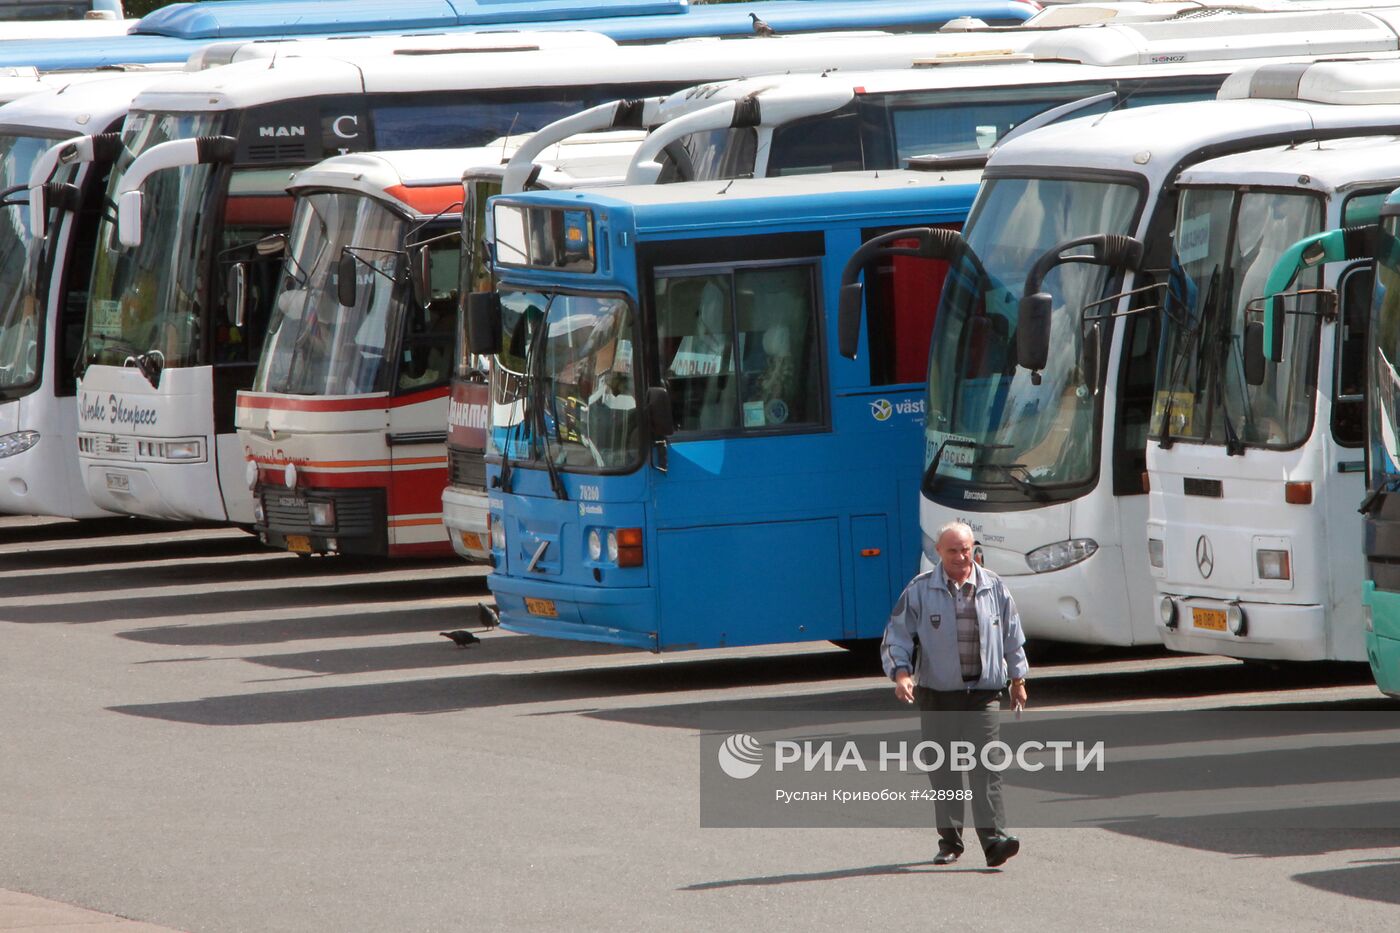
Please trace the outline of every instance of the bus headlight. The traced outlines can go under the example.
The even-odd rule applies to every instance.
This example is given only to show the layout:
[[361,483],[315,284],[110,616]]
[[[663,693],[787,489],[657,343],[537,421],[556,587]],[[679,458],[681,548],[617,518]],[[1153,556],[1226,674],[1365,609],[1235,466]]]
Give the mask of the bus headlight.
[[25,430],[7,434],[0,438],[0,458],[7,458],[26,451],[33,447],[40,438],[39,432],[31,430]]
[[1165,627],[1172,629],[1176,628],[1178,620],[1178,611],[1176,602],[1171,596],[1164,596],[1160,598],[1159,607],[1159,612],[1161,620]]
[[253,513],[255,524],[260,525],[266,524],[266,517],[263,503],[260,497],[255,497],[253,501]]
[[1227,606],[1225,611],[1227,627],[1231,633],[1237,636],[1243,636],[1247,629],[1247,621],[1243,610],[1239,604],[1235,603]]
[[1155,568],[1161,569],[1164,568],[1164,543],[1163,539],[1153,538],[1149,537],[1148,542],[1148,553],[1150,565]]
[[1058,542],[1035,549],[1026,555],[1028,566],[1036,573],[1048,572],[1069,567],[1085,560],[1097,551],[1098,545],[1094,540],[1085,538]]
[[259,474],[258,466],[256,461],[249,459],[245,469],[245,480],[249,489],[251,490],[256,488]]
[[587,537],[587,550],[589,561],[597,562],[601,559],[602,551],[602,538],[599,530],[595,528],[590,530]]
[[335,507],[333,501],[307,501],[307,507],[310,524],[314,526],[333,527],[335,522]]
[[1289,550],[1261,549],[1255,551],[1257,572],[1260,580],[1287,580],[1291,578],[1291,566]]

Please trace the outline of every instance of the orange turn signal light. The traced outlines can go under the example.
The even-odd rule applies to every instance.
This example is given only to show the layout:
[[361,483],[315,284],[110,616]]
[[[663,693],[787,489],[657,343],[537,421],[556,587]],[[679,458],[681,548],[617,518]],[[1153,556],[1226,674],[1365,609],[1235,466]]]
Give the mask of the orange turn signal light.
[[1312,483],[1305,481],[1298,482],[1285,482],[1285,501],[1289,504],[1307,505],[1313,502]]
[[618,547],[617,563],[619,567],[633,567],[642,566],[643,562],[642,535],[642,528],[624,528],[616,530],[616,536]]

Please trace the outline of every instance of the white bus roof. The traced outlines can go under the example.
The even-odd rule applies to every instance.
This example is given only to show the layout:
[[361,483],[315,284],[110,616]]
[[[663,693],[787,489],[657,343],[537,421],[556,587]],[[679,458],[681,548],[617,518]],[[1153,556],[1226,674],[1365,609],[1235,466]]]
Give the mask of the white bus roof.
[[[681,205],[699,202],[750,200],[878,191],[963,184],[975,185],[981,178],[981,170],[930,172],[906,170],[883,170],[796,175],[764,178],[686,182],[661,185],[628,185],[590,191],[589,197],[605,198],[636,206]],[[822,209],[829,211],[829,204]]]
[[[441,150],[395,150],[335,156],[295,173],[287,189],[292,192],[312,188],[334,188],[358,191],[371,196],[396,199],[411,213],[418,208],[394,190],[422,187],[455,186],[459,191],[464,176],[503,175],[506,160],[529,134],[498,139],[487,146]],[[548,188],[573,187],[588,183],[620,182],[630,157],[646,135],[639,130],[580,135],[546,150],[540,182]]]
[[[78,135],[104,132],[110,124],[128,112],[133,98],[143,90],[165,76],[157,72],[99,72],[82,74],[83,80],[71,80],[60,86],[30,94],[0,107],[0,132],[31,130],[50,130]],[[90,74],[95,74],[95,79],[88,79]]]
[[1150,106],[1071,120],[1039,129],[1013,140],[994,150],[987,166],[987,174],[1025,171],[1039,176],[1045,168],[1131,171],[1143,175],[1154,186],[1159,186],[1185,156],[1217,143],[1261,137],[1261,145],[1273,134],[1321,134],[1353,126],[1400,127],[1400,103],[1346,106],[1296,101],[1254,99],[1206,101]]
[[1198,163],[1181,173],[1177,183],[1184,185],[1239,185],[1243,184],[1304,189],[1327,193],[1344,191],[1361,184],[1373,188],[1379,179],[1400,186],[1400,135],[1350,137],[1312,142],[1298,146],[1281,145],[1228,155]]
[[1245,66],[1227,78],[1217,94],[1220,99],[1263,98],[1304,100],[1321,103],[1344,104],[1389,103],[1400,102],[1400,62],[1390,59],[1354,61],[1323,61],[1286,66]]
[[186,62],[185,69],[192,71],[244,61],[302,56],[337,58],[349,60],[382,55],[422,56],[463,52],[537,51],[543,49],[615,48],[617,43],[611,38],[600,33],[578,30],[538,31],[503,30],[498,32],[414,34],[390,36],[358,36],[260,39],[214,43],[193,53]]
[[[1251,59],[1314,58],[1321,55],[1392,53],[1400,49],[1400,9],[1311,13],[1228,15],[1181,21],[1102,25],[1049,32],[1027,40],[1022,46],[985,54],[928,56],[921,67],[903,70],[835,71],[824,74],[779,74],[698,85],[671,94],[658,109],[666,121],[717,103],[755,96],[769,109],[770,102],[824,101],[833,110],[858,94],[1033,83],[1057,83],[1075,79],[1077,69],[1087,77],[1103,75],[1099,68],[1113,66],[1120,77],[1161,76],[1218,73],[1220,62]],[[772,119],[764,115],[764,124],[782,122],[782,113],[774,110]]]

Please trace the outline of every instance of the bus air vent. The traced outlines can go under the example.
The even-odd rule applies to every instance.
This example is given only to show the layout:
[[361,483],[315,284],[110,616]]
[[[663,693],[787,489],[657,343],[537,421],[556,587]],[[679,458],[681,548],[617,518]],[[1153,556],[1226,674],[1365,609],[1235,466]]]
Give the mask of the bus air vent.
[[1223,498],[1223,483],[1219,480],[1192,478],[1185,478],[1183,482],[1185,495],[1218,498]]

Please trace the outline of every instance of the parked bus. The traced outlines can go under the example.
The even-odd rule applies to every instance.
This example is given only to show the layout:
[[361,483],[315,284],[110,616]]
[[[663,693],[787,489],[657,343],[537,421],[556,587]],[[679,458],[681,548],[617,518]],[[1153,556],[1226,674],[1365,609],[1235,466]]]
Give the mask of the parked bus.
[[1400,698],[1400,552],[1395,532],[1400,511],[1400,429],[1400,375],[1396,368],[1400,355],[1400,197],[1393,193],[1382,206],[1381,230],[1372,249],[1376,258],[1376,279],[1373,307],[1362,368],[1367,380],[1367,491],[1360,508],[1364,524],[1364,550],[1363,615],[1367,656],[1380,691]]
[[765,0],[757,4],[690,5],[686,0],[524,0],[506,3],[465,0],[423,2],[392,8],[376,0],[284,0],[280,2],[176,3],[157,10],[131,25],[128,36],[0,42],[0,65],[32,65],[44,70],[84,69],[123,63],[184,62],[207,45],[232,39],[421,32],[465,32],[508,29],[548,30],[575,29],[599,32],[625,43],[648,43],[693,37],[746,37],[755,33],[749,13],[757,11],[778,34],[871,30],[931,32],[954,18],[973,17],[991,26],[1018,24],[1035,14],[1039,5],[1025,0]]
[[[1181,173],[1172,267],[1179,272],[1167,297],[1149,438],[1148,559],[1159,600],[1159,625],[1165,644],[1174,650],[1256,659],[1361,661],[1366,658],[1361,613],[1361,518],[1356,509],[1364,494],[1364,358],[1374,267],[1370,258],[1312,267],[1290,286],[1280,360],[1271,363],[1246,341],[1249,322],[1262,331],[1262,302],[1272,268],[1297,240],[1333,227],[1376,227],[1382,200],[1400,181],[1400,143],[1392,136],[1317,141],[1307,146],[1273,147],[1206,160]],[[1332,76],[1309,68],[1300,97]]]
[[491,200],[495,293],[475,293],[467,316],[471,349],[500,351],[493,357],[487,476],[493,570],[489,579],[503,626],[514,631],[627,645],[651,651],[876,636],[918,556],[913,513],[920,446],[908,425],[919,420],[928,295],[939,270],[924,267],[882,277],[881,327],[872,330],[878,364],[851,363],[834,355],[835,290],[843,264],[861,244],[896,225],[960,222],[976,189],[977,172],[924,173],[897,171],[506,195]]
[[[1400,105],[1347,103],[1388,97],[1383,89],[1362,93],[1342,82],[1300,93],[1298,77],[1320,65],[1247,66],[1226,82],[1219,101],[1168,105],[1074,120],[1016,139],[994,152],[963,236],[945,247],[955,261],[935,322],[929,369],[924,475],[919,506],[928,566],[934,561],[932,533],[945,522],[958,518],[972,524],[985,565],[1011,579],[1030,636],[1107,645],[1160,642],[1162,616],[1149,568],[1146,470],[1162,322],[1159,313],[1130,313],[1171,287],[1171,233],[1176,225],[1179,177],[1193,164],[1234,152],[1400,129]],[[1000,364],[971,361],[968,347],[1005,330],[1016,350]],[[1123,269],[1123,299],[1108,302]],[[1167,551],[1167,561],[1190,559]]]
[[[802,68],[914,60],[934,41],[964,48],[988,39],[960,34],[940,38],[909,36],[761,39],[611,49],[598,66],[583,70],[567,56],[545,52],[439,53],[432,56],[373,55],[356,63],[305,58],[250,61],[171,77],[140,96],[124,129],[125,148],[108,192],[123,219],[100,235],[83,357],[82,458],[84,478],[95,501],[110,510],[169,519],[254,522],[242,451],[234,434],[234,395],[250,386],[271,303],[277,258],[249,254],[255,240],[288,227],[291,203],[284,190],[286,173],[338,152],[477,146],[507,134],[531,131],[565,114],[614,98],[651,95],[745,68]],[[226,273],[233,262],[245,262],[254,287],[243,326],[229,327]],[[178,452],[177,458],[150,447],[148,438]]]
[[[76,75],[56,88],[28,95],[0,108],[0,308],[0,513],[89,517],[106,513],[94,506],[82,483],[77,464],[74,370],[86,306],[86,293],[106,177],[117,149],[115,135],[134,95],[162,77],[155,73]],[[94,152],[91,134],[99,134],[95,161],[68,164],[59,155],[85,145]]]

